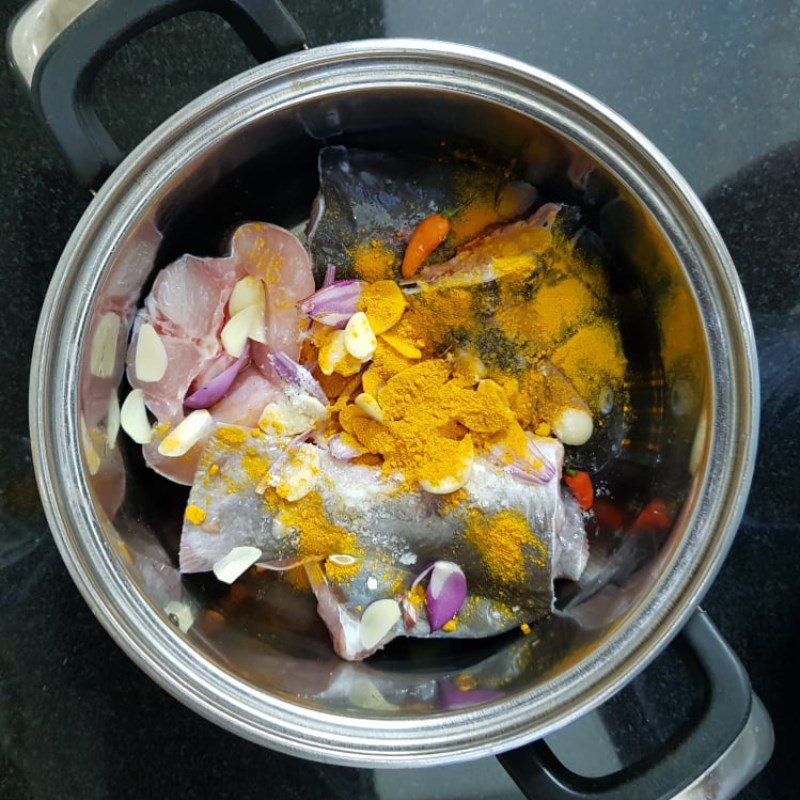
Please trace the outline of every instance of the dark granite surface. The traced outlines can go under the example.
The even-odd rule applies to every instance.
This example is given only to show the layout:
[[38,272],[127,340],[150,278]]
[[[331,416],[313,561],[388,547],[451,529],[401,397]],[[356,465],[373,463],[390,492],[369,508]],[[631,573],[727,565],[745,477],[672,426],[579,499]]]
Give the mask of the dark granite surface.
[[[800,203],[799,4],[785,0],[736,2],[671,0],[659,4],[617,1],[509,2],[398,0],[327,3],[288,1],[313,44],[365,36],[416,35],[480,44],[546,68],[597,95],[639,127],[671,158],[705,200],[735,259],[754,316],[762,378],[762,432],[754,486],[738,538],[704,605],[744,662],[775,723],[778,744],[772,763],[740,796],[760,800],[797,796],[791,756],[798,752],[794,710],[798,707],[800,493],[796,489],[794,456],[800,440],[800,260],[797,235]],[[314,765],[266,751],[233,737],[195,716],[150,682],[113,644],[78,595],[53,545],[39,505],[30,462],[27,422],[27,374],[37,314],[57,257],[90,198],[74,182],[7,70],[0,72],[0,247],[5,303],[0,319],[0,603],[0,798],[62,798],[238,796],[333,797],[518,797],[494,762],[408,774],[399,783],[393,775]],[[225,27],[197,16],[146,34],[113,60],[97,87],[97,98],[120,141],[130,144],[191,97],[252,62]],[[21,3],[3,0],[0,11],[3,29]]]

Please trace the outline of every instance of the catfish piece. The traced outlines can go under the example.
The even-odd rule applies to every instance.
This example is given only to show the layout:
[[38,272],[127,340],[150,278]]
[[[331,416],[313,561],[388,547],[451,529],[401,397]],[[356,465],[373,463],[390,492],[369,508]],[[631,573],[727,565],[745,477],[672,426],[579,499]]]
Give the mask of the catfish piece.
[[329,263],[337,266],[337,278],[358,277],[373,280],[374,276],[360,275],[354,266],[359,253],[372,248],[387,254],[392,273],[380,277],[400,277],[399,268],[407,242],[418,223],[434,212],[449,213],[453,230],[432,260],[448,259],[461,244],[475,237],[488,227],[520,217],[530,209],[537,196],[536,188],[522,181],[513,180],[501,170],[476,160],[449,156],[429,157],[404,153],[392,153],[334,146],[323,148],[319,154],[320,189],[313,207],[307,235],[316,275],[322,275]]
[[[441,559],[457,562],[466,575],[469,594],[454,632],[433,634],[475,638],[493,635],[550,612],[553,601],[552,581],[556,577],[576,577],[585,562],[585,535],[581,518],[566,507],[559,482],[564,448],[554,439],[538,439],[537,444],[556,469],[553,478],[542,486],[525,483],[481,458],[476,459],[461,503],[449,505],[441,496],[401,490],[399,477],[387,477],[377,468],[336,460],[320,447],[312,445],[318,459],[317,484],[313,491],[329,522],[349,537],[349,548],[358,565],[345,581],[328,572],[325,559],[341,553],[341,545],[311,537],[320,550],[313,552],[292,520],[308,500],[280,504],[264,487],[266,464],[279,473],[284,443],[268,437],[253,439],[247,429],[221,425],[210,439],[200,460],[189,502],[206,511],[201,525],[184,521],[180,550],[180,566],[182,573],[205,572],[236,546],[254,546],[262,551],[261,562],[267,565],[300,556],[316,556],[304,565],[338,654],[349,660],[366,657],[398,635],[430,636],[424,604],[407,607],[405,597],[415,578],[429,563]],[[521,575],[514,583],[497,582],[490,564],[475,547],[468,530],[469,514],[478,513],[483,520],[508,511],[519,513],[536,537],[520,545]],[[358,633],[361,614],[373,601],[399,596],[404,614],[378,642],[364,648]]]

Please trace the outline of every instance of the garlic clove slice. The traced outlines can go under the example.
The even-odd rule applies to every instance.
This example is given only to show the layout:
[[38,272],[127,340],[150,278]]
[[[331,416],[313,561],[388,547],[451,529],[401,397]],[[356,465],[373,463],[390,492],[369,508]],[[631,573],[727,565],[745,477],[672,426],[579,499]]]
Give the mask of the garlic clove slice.
[[211,413],[204,409],[193,411],[168,433],[158,446],[158,452],[162,455],[168,457],[181,457],[204,437],[212,423]]
[[195,617],[193,610],[189,605],[180,601],[173,600],[164,607],[164,611],[171,622],[183,633],[187,633],[194,623]]
[[120,424],[125,433],[138,444],[147,444],[152,440],[153,432],[151,424],[148,418],[144,398],[144,392],[140,389],[134,389],[126,397],[120,411]]
[[362,391],[355,399],[354,403],[358,407],[374,420],[383,423],[383,412],[377,400],[370,394]]
[[401,609],[396,600],[388,598],[375,601],[366,608],[362,615],[360,623],[360,630],[361,642],[364,649],[371,650],[384,639],[401,617]]
[[434,494],[449,494],[462,488],[470,478],[474,461],[474,448],[470,440],[466,439],[462,442],[463,450],[457,462],[453,464],[453,469],[451,473],[436,480],[430,479],[423,479],[419,481],[420,488],[427,492]]
[[117,389],[114,387],[109,396],[106,414],[106,431],[105,431],[107,447],[111,449],[115,446],[120,427],[121,421],[120,417],[121,411],[117,394]]
[[280,477],[275,489],[277,494],[288,502],[295,502],[301,499],[315,489],[318,483],[320,468],[319,453],[316,447],[310,444],[303,444],[298,447],[281,471]]
[[136,377],[139,381],[150,383],[159,381],[164,377],[167,367],[167,355],[166,350],[160,337],[153,326],[148,323],[143,323],[139,328],[135,358],[135,369]]
[[328,376],[332,375],[337,365],[347,356],[347,352],[345,344],[345,332],[342,330],[335,330],[327,339],[320,349],[318,358],[318,362],[320,369],[324,375]]
[[365,312],[357,312],[349,320],[344,331],[344,342],[347,352],[355,358],[362,361],[372,358],[377,346],[377,340]]
[[235,358],[240,358],[249,338],[262,343],[266,343],[266,334],[263,308],[253,305],[243,309],[230,318],[223,328],[220,336],[223,347],[228,354]]
[[292,406],[285,403],[278,403],[270,402],[264,408],[258,422],[259,427],[266,433],[280,437],[288,437],[308,433],[314,426],[315,420],[304,414]]
[[92,438],[85,421],[83,414],[81,414],[80,421],[80,432],[81,446],[86,464],[88,468],[90,475],[95,476],[101,467],[101,458],[94,446]]
[[563,444],[578,446],[585,444],[591,437],[593,430],[593,422],[592,417],[586,410],[568,407],[560,410],[552,421],[552,431]]
[[228,307],[230,317],[234,316],[241,311],[250,306],[256,306],[263,309],[266,305],[266,301],[264,285],[261,279],[257,277],[248,275],[237,282],[234,286],[229,300]]
[[121,318],[113,312],[107,312],[101,317],[93,334],[90,355],[90,374],[100,378],[108,378],[113,376],[116,364],[118,338],[121,325]]
[[234,547],[227,555],[217,561],[213,567],[213,571],[218,580],[228,584],[232,583],[243,574],[261,558],[262,552],[259,548],[248,546]]

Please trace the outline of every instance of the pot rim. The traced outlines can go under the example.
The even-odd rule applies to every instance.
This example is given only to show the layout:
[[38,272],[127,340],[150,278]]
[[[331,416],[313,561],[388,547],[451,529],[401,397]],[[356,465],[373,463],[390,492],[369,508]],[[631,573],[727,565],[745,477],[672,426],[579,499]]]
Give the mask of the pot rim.
[[[228,730],[286,753],[349,766],[425,766],[494,754],[542,737],[603,702],[653,660],[693,612],[719,569],[743,512],[754,464],[758,429],[759,394],[755,342],[744,295],[728,251],[701,202],[670,162],[636,129],[596,99],[556,77],[521,62],[474,47],[426,40],[386,39],[335,44],[275,59],[222,83],[177,112],[137,146],[95,195],[61,255],[44,303],[33,350],[29,406],[33,460],[45,512],[59,551],[86,602],[117,643],[149,676],[186,705]],[[103,267],[152,193],[206,147],[272,110],[344,89],[407,86],[410,80],[432,90],[461,92],[507,105],[537,118],[584,147],[620,177],[659,222],[679,254],[702,313],[714,376],[710,418],[711,440],[703,481],[681,523],[686,528],[655,585],[585,659],[536,688],[474,709],[437,713],[423,719],[342,716],[297,705],[258,689],[205,660],[129,582],[106,541],[85,480],[79,450],[77,391],[81,344]]]

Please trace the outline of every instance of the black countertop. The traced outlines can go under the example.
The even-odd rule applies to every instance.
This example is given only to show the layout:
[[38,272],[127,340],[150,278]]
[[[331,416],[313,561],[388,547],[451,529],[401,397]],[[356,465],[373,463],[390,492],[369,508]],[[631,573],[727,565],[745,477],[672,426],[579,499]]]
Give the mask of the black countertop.
[[[558,74],[601,98],[643,131],[675,163],[706,202],[734,257],[750,304],[758,341],[762,389],[760,449],[752,493],[734,547],[704,604],[745,664],[776,725],[777,745],[771,764],[740,796],[760,800],[796,796],[791,757],[798,750],[795,724],[800,626],[800,495],[794,483],[794,455],[800,443],[800,185],[800,103],[800,5],[787,1],[668,0],[659,4],[631,0],[495,2],[484,0],[353,0],[338,3],[287,1],[313,44],[374,36],[422,36],[476,44],[511,55]],[[0,246],[5,304],[0,320],[0,529],[0,798],[62,798],[237,796],[334,797],[519,797],[493,761],[407,774],[400,782],[392,774],[314,765],[267,751],[236,738],[194,715],[153,684],[117,649],[80,598],[58,556],[39,505],[30,459],[27,417],[28,368],[37,315],[57,257],[90,198],[77,187],[7,69],[0,74]],[[204,15],[193,15],[143,35],[112,60],[95,88],[98,101],[121,144],[133,144],[157,122],[202,91],[252,63],[229,29]],[[22,3],[0,1],[3,30]]]

